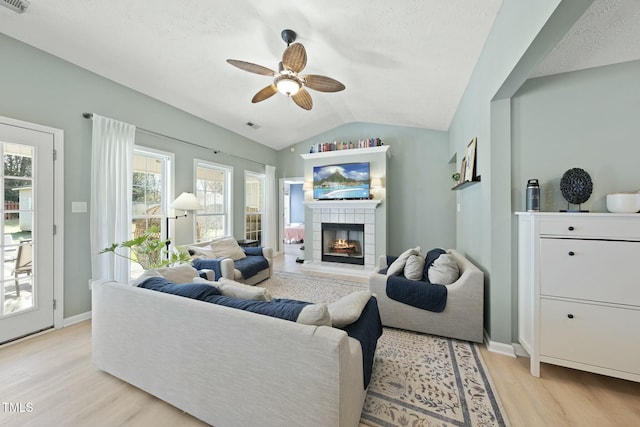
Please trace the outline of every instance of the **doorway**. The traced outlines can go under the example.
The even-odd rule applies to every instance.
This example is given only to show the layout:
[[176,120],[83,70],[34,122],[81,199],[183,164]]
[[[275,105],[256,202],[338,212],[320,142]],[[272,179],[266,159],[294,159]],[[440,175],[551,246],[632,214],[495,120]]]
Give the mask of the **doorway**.
[[3,202],[0,206],[0,216],[2,220],[3,237],[0,241],[0,255],[4,259],[0,271],[0,344],[58,325],[62,319],[61,303],[56,307],[56,295],[60,293],[58,280],[59,274],[53,266],[61,261],[56,255],[56,249],[62,254],[62,246],[55,242],[54,217],[58,209],[54,202],[62,190],[55,187],[57,175],[54,169],[56,148],[62,145],[62,131],[11,119],[0,117],[0,153],[5,164],[0,173],[0,192]]
[[297,178],[280,178],[280,217],[279,226],[281,239],[279,240],[280,252],[285,254],[285,256],[292,257],[294,262],[297,258],[300,261],[304,260],[304,256],[305,208],[304,203],[305,199],[303,187],[304,182],[304,178],[301,177]]

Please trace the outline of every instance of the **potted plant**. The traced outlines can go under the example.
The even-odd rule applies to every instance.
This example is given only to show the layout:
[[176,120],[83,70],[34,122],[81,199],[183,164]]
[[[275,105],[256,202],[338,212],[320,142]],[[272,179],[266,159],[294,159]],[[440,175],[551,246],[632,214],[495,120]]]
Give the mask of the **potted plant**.
[[[163,267],[183,263],[190,263],[191,259],[188,253],[182,250],[175,250],[169,253],[168,257],[162,256],[166,253],[162,251],[166,247],[167,239],[163,240],[159,238],[160,233],[157,226],[153,226],[145,230],[141,236],[119,243],[114,243],[110,247],[103,249],[100,253],[109,253],[128,259],[141,265],[145,270]],[[125,254],[116,251],[120,248],[130,250]]]

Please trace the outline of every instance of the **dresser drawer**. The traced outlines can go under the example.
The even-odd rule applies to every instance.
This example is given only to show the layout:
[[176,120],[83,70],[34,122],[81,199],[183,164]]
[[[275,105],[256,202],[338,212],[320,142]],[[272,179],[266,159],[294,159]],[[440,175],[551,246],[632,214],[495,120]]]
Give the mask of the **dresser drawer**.
[[640,306],[640,242],[607,241],[551,238],[541,238],[540,243],[540,291],[541,295],[562,297]]
[[541,236],[548,235],[554,236],[605,239],[617,239],[640,240],[640,214],[637,218],[626,216],[613,216],[606,218],[577,216],[573,217],[570,213],[565,217],[546,217],[540,219],[540,232]]
[[622,309],[596,305],[576,303],[542,298],[540,308],[540,355],[636,374],[640,374],[640,310]]

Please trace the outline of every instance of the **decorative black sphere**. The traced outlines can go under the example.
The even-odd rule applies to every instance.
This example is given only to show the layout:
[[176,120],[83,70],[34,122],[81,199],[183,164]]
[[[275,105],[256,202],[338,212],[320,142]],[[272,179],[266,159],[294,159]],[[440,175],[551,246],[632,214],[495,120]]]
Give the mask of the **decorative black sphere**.
[[564,198],[571,204],[581,204],[587,201],[592,193],[593,187],[592,181],[589,174],[581,168],[573,168],[566,171],[561,178],[560,185],[561,192]]

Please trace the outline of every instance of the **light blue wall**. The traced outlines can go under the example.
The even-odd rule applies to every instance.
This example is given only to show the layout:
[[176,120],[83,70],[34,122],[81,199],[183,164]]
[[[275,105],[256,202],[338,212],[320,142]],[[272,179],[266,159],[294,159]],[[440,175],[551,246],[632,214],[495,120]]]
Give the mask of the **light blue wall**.
[[[450,162],[447,132],[369,123],[354,123],[344,125],[294,145],[293,153],[289,147],[279,152],[279,168],[283,177],[291,177],[304,176],[304,160],[300,157],[300,153],[308,153],[312,144],[337,140],[353,141],[373,137],[377,137],[390,146],[391,156],[387,163],[387,178],[384,184],[388,208],[387,218],[388,228],[387,252],[396,255],[409,248],[418,245],[425,249],[434,247],[451,248],[455,246],[455,196],[451,188],[453,184],[450,178],[454,170]],[[311,253],[306,253],[307,257],[311,258]]]
[[517,339],[517,287],[513,265],[516,237],[513,228],[511,181],[511,125],[510,98],[536,66],[564,35],[592,2],[591,0],[544,0],[531,2],[504,0],[449,130],[451,154],[457,153],[458,165],[464,155],[466,144],[474,137],[478,138],[477,166],[483,182],[458,192],[457,202],[460,207],[457,218],[457,247],[485,272],[485,328],[492,341],[509,344]]
[[513,99],[513,211],[525,210],[525,191],[527,178],[538,178],[541,185],[541,210],[546,211],[556,211],[568,208],[560,191],[560,178],[565,171],[574,167],[582,168],[590,174],[594,186],[592,196],[581,208],[596,212],[606,212],[605,197],[608,192],[640,191],[640,169],[637,165],[640,158],[640,61],[630,62],[541,78],[532,79],[526,82]]
[[[193,159],[197,158],[234,166],[234,235],[241,236],[244,230],[243,212],[244,170],[264,172],[264,163],[277,164],[277,153],[273,150],[106,79],[10,38],[0,34],[0,55],[2,66],[2,78],[0,82],[0,115],[64,130],[65,169],[64,174],[65,213],[64,284],[64,317],[74,316],[91,310],[90,293],[87,283],[90,276],[89,237],[89,214],[71,214],[71,201],[90,201],[90,187],[91,121],[81,117],[82,112],[93,112],[161,133],[257,161],[253,162],[222,154],[214,155],[211,150],[197,149],[168,140],[137,132],[136,143],[176,153],[175,193],[193,190]],[[189,219],[176,220],[176,243],[188,243],[192,238],[193,226]]]
[[303,206],[304,199],[303,184],[290,184],[290,223],[304,223],[304,204]]

